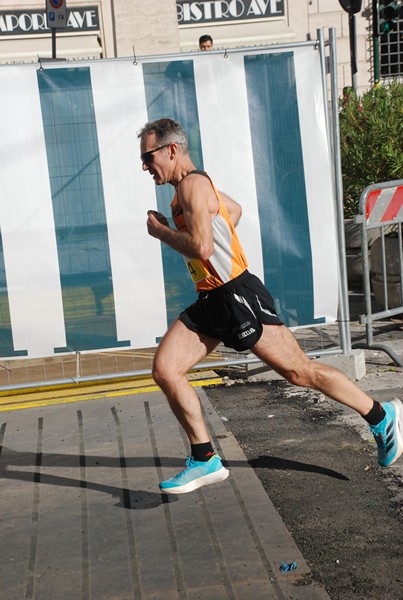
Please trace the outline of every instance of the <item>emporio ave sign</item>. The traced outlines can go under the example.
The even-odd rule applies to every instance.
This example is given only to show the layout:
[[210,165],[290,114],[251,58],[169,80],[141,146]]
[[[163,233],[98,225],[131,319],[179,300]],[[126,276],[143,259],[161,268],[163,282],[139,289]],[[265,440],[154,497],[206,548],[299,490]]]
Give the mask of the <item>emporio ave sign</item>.
[[[51,31],[47,24],[46,15],[46,11],[41,11],[26,10],[22,11],[0,11],[0,36],[16,36],[48,33]],[[80,31],[98,31],[100,27],[99,23],[98,6],[89,6],[77,8],[73,10],[67,10],[67,30]]]
[[199,1],[177,0],[177,16],[179,25],[199,23],[225,22],[278,17],[284,16],[284,0],[209,0]]

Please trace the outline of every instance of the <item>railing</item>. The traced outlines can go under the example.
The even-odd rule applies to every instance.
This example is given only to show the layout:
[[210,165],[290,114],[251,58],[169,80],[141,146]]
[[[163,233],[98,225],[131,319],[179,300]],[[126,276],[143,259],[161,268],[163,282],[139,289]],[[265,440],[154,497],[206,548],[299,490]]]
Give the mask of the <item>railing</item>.
[[[366,314],[360,316],[360,323],[366,325],[367,345],[356,345],[356,347],[363,347],[380,350],[388,354],[399,367],[403,367],[403,362],[393,349],[384,344],[374,343],[373,334],[373,325],[374,321],[394,316],[403,312],[403,265],[402,242],[403,202],[403,179],[375,184],[364,189],[360,197],[359,210],[360,214],[354,218],[355,222],[361,224],[361,241],[364,297]],[[371,268],[368,244],[368,231],[378,228],[380,235],[381,254],[379,263],[380,269],[380,286],[381,299],[384,309],[380,310],[374,309],[373,286],[371,282]],[[385,240],[392,231],[397,238],[397,254],[392,261],[398,266],[394,276],[393,286],[396,292],[392,303],[390,297],[391,288],[388,284],[388,263],[391,257]]]
[[[278,48],[296,48],[300,46],[313,45],[319,51],[322,71],[322,86],[326,109],[325,114],[327,134],[334,167],[338,246],[338,262],[340,277],[338,333],[330,336],[318,327],[311,327],[307,324],[306,329],[297,329],[296,336],[305,353],[312,358],[351,353],[351,338],[349,318],[348,293],[343,222],[342,187],[338,117],[338,90],[337,77],[336,34],[335,28],[329,28],[329,41],[324,39],[324,30],[318,30],[318,41],[279,45]],[[151,375],[152,352],[147,349],[138,351],[122,349],[118,351],[104,351],[100,353],[73,352],[67,355],[62,354],[48,358],[29,360],[22,356],[8,361],[0,361],[0,393],[37,387],[101,381],[106,379],[127,378]],[[249,353],[227,354],[221,351],[216,355],[207,357],[205,361],[195,366],[194,370],[207,369],[225,369],[229,366],[248,365],[262,362]],[[242,49],[231,49],[231,52],[242,52]],[[70,284],[74,285],[75,281],[69,280]],[[330,74],[330,81],[326,80]],[[97,291],[95,285],[93,292]]]

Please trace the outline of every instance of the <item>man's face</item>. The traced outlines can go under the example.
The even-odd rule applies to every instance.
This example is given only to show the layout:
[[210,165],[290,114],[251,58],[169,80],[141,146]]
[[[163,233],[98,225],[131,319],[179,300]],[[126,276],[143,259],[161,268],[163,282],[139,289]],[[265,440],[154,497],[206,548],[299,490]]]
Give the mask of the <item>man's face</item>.
[[200,44],[200,49],[201,51],[205,51],[212,50],[213,48],[213,43],[209,40],[210,41],[202,42]]
[[157,185],[161,185],[168,183],[170,174],[169,169],[171,165],[168,152],[170,145],[162,145],[156,141],[155,133],[147,134],[141,139],[140,146],[142,165],[143,171],[148,171]]

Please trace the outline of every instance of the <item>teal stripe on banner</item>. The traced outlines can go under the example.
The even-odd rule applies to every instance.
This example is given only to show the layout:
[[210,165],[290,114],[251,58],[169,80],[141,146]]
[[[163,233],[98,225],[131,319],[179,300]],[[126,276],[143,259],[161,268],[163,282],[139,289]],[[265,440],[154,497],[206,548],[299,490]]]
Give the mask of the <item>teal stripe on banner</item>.
[[110,348],[130,344],[117,341],[115,310],[108,236],[94,107],[89,67],[37,71],[53,207],[62,291],[67,347],[56,348],[54,352]]
[[9,300],[6,274],[4,258],[3,244],[1,230],[0,231],[0,357],[26,356],[28,351],[15,351],[13,341],[11,323],[9,304]]
[[275,300],[277,311],[288,326],[308,324],[325,321],[314,317],[314,305],[312,259],[300,129],[293,52],[248,56],[244,58],[255,172],[263,252],[265,282]]
[[[194,75],[192,60],[163,63],[151,63],[143,65],[143,71],[148,117],[149,121],[164,117],[168,117],[178,121],[187,132],[189,140],[189,151],[193,161],[198,169],[203,169],[202,153]],[[195,301],[195,289],[189,275],[183,259],[179,254],[164,244],[161,244],[165,287],[167,318],[170,325],[181,311]],[[174,188],[170,185],[157,188],[157,200],[158,210],[169,217],[170,225],[174,227],[170,215],[170,204],[175,192]]]

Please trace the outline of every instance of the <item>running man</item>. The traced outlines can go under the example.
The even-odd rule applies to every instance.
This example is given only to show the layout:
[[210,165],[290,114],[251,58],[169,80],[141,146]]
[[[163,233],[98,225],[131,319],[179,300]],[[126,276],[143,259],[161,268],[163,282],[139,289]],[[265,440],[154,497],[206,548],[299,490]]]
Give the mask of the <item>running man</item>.
[[153,377],[166,396],[174,414],[184,429],[189,440],[191,451],[184,470],[174,477],[160,483],[162,492],[178,494],[190,492],[200,487],[226,479],[229,473],[214,450],[205,424],[198,396],[187,380],[187,373],[221,342],[239,351],[248,349],[292,384],[315,389],[358,412],[368,423],[377,443],[379,465],[386,467],[396,461],[403,451],[403,406],[400,400],[378,403],[365,394],[339,370],[308,358],[299,346],[293,335],[277,316],[271,295],[258,278],[249,272],[247,261],[237,236],[235,228],[241,217],[242,207],[216,188],[207,173],[196,170],[189,155],[186,133],[178,123],[166,117],[146,124],[139,133],[142,168],[152,176],[156,185],[170,184],[176,189],[171,205],[172,216],[176,229],[171,228],[165,216],[157,211],[149,210],[147,223],[148,233],[183,255],[198,294],[196,302],[182,312],[169,328],[158,347],[153,364]]

